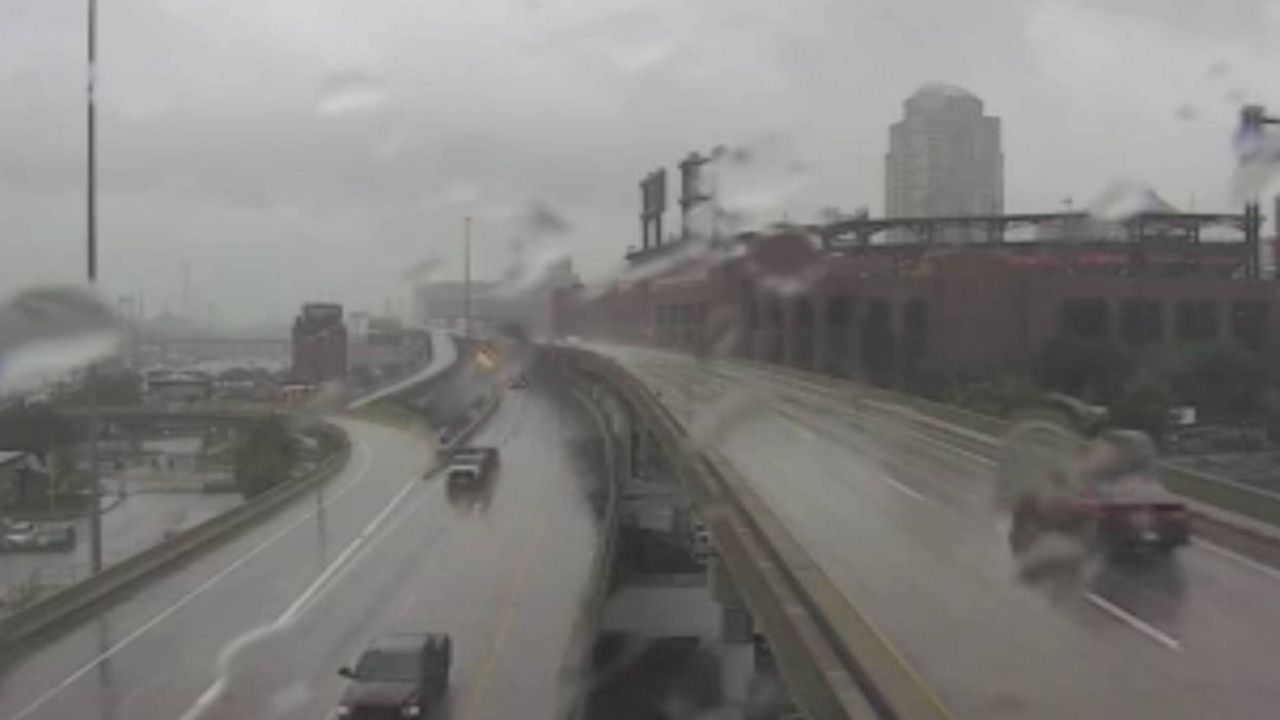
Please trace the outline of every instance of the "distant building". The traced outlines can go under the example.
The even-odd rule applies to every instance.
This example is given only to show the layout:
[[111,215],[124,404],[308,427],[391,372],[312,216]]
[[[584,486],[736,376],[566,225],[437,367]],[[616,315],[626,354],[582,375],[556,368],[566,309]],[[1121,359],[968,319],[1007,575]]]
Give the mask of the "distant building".
[[[573,268],[572,261],[566,258],[550,266],[537,278],[518,277],[513,276],[501,282],[472,281],[470,293],[470,314],[474,325],[497,326],[510,323],[519,323],[534,335],[550,332],[551,298],[556,289],[573,287],[579,284],[579,279]],[[419,285],[413,293],[417,321],[425,325],[444,324],[460,328],[466,311],[465,284],[457,281],[444,281]]]
[[212,400],[214,385],[212,380],[206,373],[153,371],[147,374],[144,387],[145,398],[148,403],[163,405],[187,405],[206,402]]
[[[966,90],[943,84],[930,84],[922,87],[904,103],[904,118],[890,127],[889,151],[886,156],[885,213],[887,217],[929,217],[995,215],[1003,213],[1003,155],[1001,149],[999,118],[984,115],[982,100]],[[955,237],[937,238],[942,241],[958,242],[978,239],[982,232],[978,229],[955,228],[944,231]]]
[[343,309],[340,304],[328,303],[308,303],[303,306],[301,312],[295,320],[292,332],[292,364],[291,377],[293,381],[305,384],[318,384],[330,381],[346,379],[348,350],[347,341],[347,330],[343,321]]

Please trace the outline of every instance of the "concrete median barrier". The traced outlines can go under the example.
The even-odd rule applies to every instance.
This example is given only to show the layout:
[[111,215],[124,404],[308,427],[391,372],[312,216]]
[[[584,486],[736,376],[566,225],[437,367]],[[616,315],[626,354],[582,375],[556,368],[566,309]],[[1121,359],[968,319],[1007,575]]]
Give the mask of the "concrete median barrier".
[[564,363],[583,375],[609,385],[638,412],[669,459],[676,474],[692,492],[709,527],[722,562],[742,592],[780,661],[783,678],[802,713],[813,718],[892,718],[914,720],[949,718],[949,713],[863,613],[845,598],[772,512],[735,474],[722,458],[691,446],[684,428],[640,381],[611,360],[583,350],[560,349]]

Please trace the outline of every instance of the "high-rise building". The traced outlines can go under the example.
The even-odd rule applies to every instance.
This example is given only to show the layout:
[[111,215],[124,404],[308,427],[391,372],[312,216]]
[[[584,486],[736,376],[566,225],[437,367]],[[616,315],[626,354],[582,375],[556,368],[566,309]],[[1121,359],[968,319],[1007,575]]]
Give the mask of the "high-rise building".
[[343,309],[341,305],[332,303],[308,303],[303,306],[300,314],[295,320],[292,332],[292,377],[295,382],[317,384],[335,380],[341,381],[346,378],[348,349],[347,330],[343,320]]
[[[994,215],[1003,213],[1003,156],[1001,148],[999,118],[984,115],[982,101],[967,90],[944,84],[929,84],[922,87],[904,102],[904,118],[891,126],[889,150],[886,156],[886,217],[921,217]],[[947,230],[947,235],[934,240],[959,242],[984,238],[984,231],[976,228]]]

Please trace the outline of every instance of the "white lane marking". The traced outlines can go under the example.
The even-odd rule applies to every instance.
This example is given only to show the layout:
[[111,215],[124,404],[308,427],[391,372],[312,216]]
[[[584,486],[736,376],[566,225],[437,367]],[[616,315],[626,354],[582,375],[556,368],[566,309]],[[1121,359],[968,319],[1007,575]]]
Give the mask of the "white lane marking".
[[1280,580],[1280,569],[1247,556],[1218,544],[1196,537],[1192,537],[1191,542],[1198,547],[1246,566],[1275,580]]
[[927,497],[921,493],[913,489],[909,486],[901,482],[896,480],[886,473],[881,473],[881,477],[891,486],[911,497],[919,501],[926,501]]
[[[306,512],[302,517],[273,534],[183,596],[97,656],[93,658],[12,716],[9,720],[19,720],[29,716],[63,690],[90,672],[98,665],[113,656],[182,608],[276,542],[287,533],[309,520],[318,512],[319,507]],[[320,507],[325,507],[339,498],[363,480],[372,461],[372,454],[364,443],[356,442],[366,460],[353,479],[324,501]]]
[[1162,645],[1172,650],[1181,651],[1181,642],[1168,635],[1140,618],[1093,592],[1086,594],[1086,599],[1095,606],[1127,624]]
[[[789,420],[793,424],[810,433],[825,433],[830,436],[830,430],[820,426],[816,426],[803,419],[793,410],[775,407],[775,412],[785,420]],[[888,472],[881,472],[876,474],[893,488],[918,501],[924,502],[930,500],[927,496],[904,483],[895,479]]]
[[298,617],[302,609],[324,589],[327,583],[357,550],[361,548],[406,495],[420,483],[416,476],[410,478],[403,487],[371,521],[348,544],[306,589],[301,592],[294,600],[273,622],[250,629],[226,644],[219,653],[218,661],[219,675],[180,716],[181,720],[194,720],[199,717],[221,697],[226,687],[226,675],[238,651],[259,639],[288,629]]

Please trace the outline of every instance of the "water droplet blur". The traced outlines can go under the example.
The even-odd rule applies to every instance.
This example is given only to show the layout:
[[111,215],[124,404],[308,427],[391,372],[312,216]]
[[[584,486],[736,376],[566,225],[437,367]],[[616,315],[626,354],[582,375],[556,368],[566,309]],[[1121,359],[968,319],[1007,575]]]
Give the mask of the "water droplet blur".
[[372,75],[363,71],[348,71],[331,75],[324,82],[316,110],[322,115],[333,116],[375,109],[385,104],[387,100],[387,92],[381,81]]
[[13,392],[48,381],[113,352],[120,339],[122,323],[107,304],[91,290],[81,286],[33,288],[20,293],[0,307],[0,393]]
[[710,153],[711,161],[704,170],[700,191],[712,197],[712,201],[696,208],[690,214],[690,224],[694,232],[714,237],[742,232],[777,220],[786,216],[789,204],[805,190],[808,170],[787,136],[774,133],[746,143],[716,146]]
[[1210,64],[1208,71],[1209,77],[1220,78],[1225,76],[1230,72],[1231,68],[1229,63],[1221,59]]
[[272,694],[267,703],[265,717],[269,720],[276,718],[293,717],[306,708],[313,698],[313,692],[308,683],[301,681],[296,681],[281,688]]
[[1237,128],[1233,136],[1233,148],[1236,158],[1236,164],[1231,181],[1231,192],[1234,200],[1242,202],[1255,198],[1264,193],[1280,172],[1280,132],[1268,131],[1263,127],[1248,125],[1242,122]]
[[514,257],[514,261],[505,274],[502,283],[495,292],[500,295],[513,296],[538,288],[542,285],[557,271],[571,261],[572,253],[566,246],[550,244],[531,248],[522,248]]
[[1122,221],[1140,213],[1160,210],[1165,206],[1151,188],[1144,184],[1129,180],[1114,181],[1086,208],[1089,214],[1101,220],[1115,222]]
[[1174,114],[1177,119],[1185,121],[1191,121],[1198,118],[1199,112],[1194,106],[1188,103],[1181,103],[1176,109]]
[[444,265],[443,259],[435,255],[428,255],[417,262],[404,271],[403,278],[407,281],[420,282],[427,281],[442,269]]
[[1233,106],[1244,104],[1247,94],[1243,89],[1237,88],[1230,88],[1224,95],[1224,99],[1227,104]]
[[545,202],[538,199],[531,204],[527,216],[527,230],[535,235],[556,234],[562,234],[570,231],[571,225],[561,214]]
[[700,402],[695,405],[689,431],[690,439],[696,447],[706,449],[716,447],[737,425],[755,415],[764,405],[758,395],[743,387],[735,386],[727,392],[708,402]]

